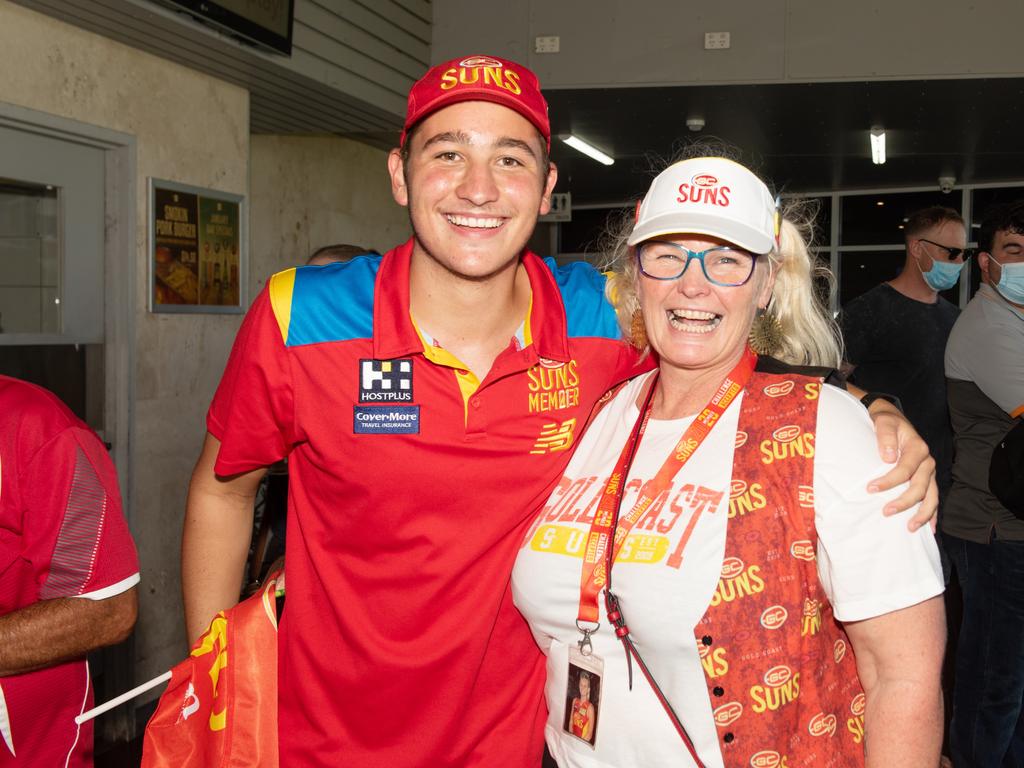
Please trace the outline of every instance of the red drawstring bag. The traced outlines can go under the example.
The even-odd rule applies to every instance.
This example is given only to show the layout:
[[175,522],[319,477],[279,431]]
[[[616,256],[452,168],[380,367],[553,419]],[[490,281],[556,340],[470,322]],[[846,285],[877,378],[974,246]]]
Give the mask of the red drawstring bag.
[[171,678],[145,731],[141,768],[278,768],[277,697],[277,627],[276,594],[279,582],[283,587],[283,572],[277,571],[269,576],[259,592],[230,609],[218,613],[187,659],[173,669]]

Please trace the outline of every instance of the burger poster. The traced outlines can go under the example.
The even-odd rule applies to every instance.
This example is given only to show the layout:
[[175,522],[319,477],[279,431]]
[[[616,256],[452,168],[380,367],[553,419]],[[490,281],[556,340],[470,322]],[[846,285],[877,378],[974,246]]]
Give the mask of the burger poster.
[[151,236],[151,311],[187,313],[239,313],[243,311],[244,264],[243,259],[243,197],[159,180],[152,178],[150,190]]

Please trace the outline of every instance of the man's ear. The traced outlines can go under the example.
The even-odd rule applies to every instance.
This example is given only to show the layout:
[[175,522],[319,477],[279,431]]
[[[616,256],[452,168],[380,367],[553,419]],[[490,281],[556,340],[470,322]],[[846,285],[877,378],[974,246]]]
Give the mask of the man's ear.
[[408,190],[405,175],[405,170],[400,148],[390,150],[387,161],[389,174],[391,181],[391,188],[393,197],[398,204],[402,206],[407,206],[409,201]]
[[549,162],[547,174],[544,184],[544,188],[539,211],[540,216],[546,215],[551,210],[551,197],[554,188],[557,182],[557,167],[553,162]]
[[977,259],[980,270],[982,274],[982,282],[989,283],[998,282],[990,278],[990,271],[991,267],[990,256],[989,252],[979,251],[977,254]]

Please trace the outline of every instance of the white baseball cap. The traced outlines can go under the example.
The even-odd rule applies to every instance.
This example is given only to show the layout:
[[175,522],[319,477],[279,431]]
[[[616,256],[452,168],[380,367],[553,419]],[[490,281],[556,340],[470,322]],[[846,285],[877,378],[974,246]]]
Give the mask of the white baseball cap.
[[777,205],[766,185],[747,168],[731,160],[717,157],[705,157],[685,160],[671,165],[656,177],[638,208],[635,226],[627,242],[631,246],[649,239],[670,234],[698,234],[718,237],[753,253],[762,254],[770,252],[777,242]]

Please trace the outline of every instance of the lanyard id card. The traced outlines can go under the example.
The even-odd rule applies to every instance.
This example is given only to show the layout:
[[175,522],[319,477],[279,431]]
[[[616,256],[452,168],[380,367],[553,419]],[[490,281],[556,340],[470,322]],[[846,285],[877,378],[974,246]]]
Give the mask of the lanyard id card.
[[563,719],[563,731],[594,748],[596,741],[604,667],[603,660],[590,652],[586,652],[577,645],[569,645],[568,650],[568,663],[567,686],[565,698],[565,713]]

